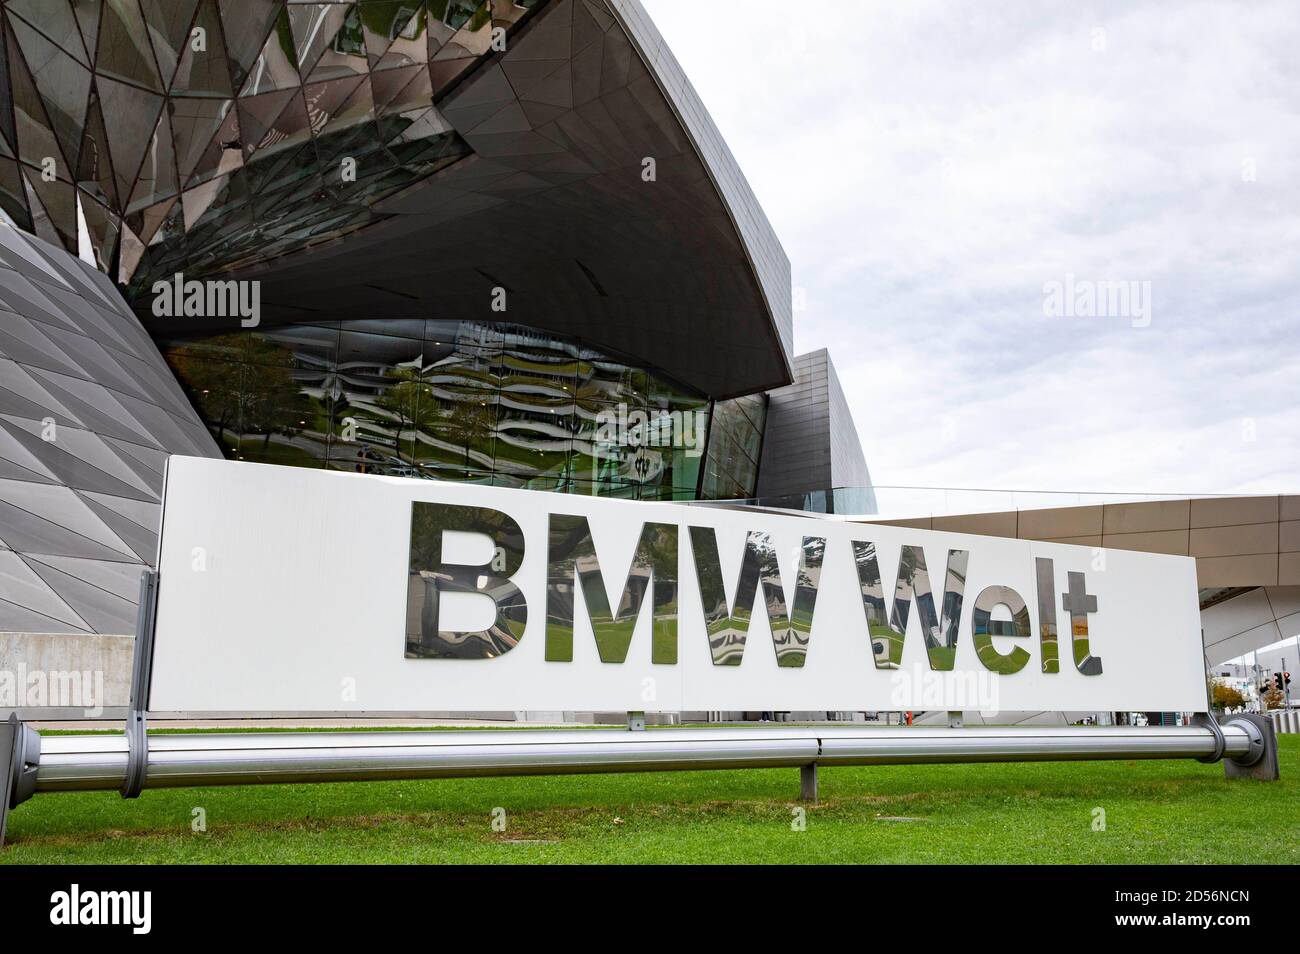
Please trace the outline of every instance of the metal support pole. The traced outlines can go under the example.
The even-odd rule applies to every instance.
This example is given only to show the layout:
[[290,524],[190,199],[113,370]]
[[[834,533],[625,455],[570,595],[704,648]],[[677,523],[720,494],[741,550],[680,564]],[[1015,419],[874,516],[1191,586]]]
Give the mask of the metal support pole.
[[158,588],[158,572],[147,568],[141,575],[136,637],[134,648],[132,680],[125,732],[129,747],[128,767],[120,790],[123,798],[137,798],[143,787],[149,757],[146,713],[151,674]]
[[[939,763],[1178,758],[1202,758],[1218,752],[1219,738],[1206,727],[977,727],[952,730],[944,726],[916,726],[904,733],[887,727],[780,727],[764,728],[661,729],[652,733],[615,730],[206,734],[154,735],[150,740],[144,787],[374,780],[677,770]],[[120,735],[46,736],[34,785],[39,792],[121,788],[128,769],[130,743]],[[1267,753],[1265,729],[1236,717],[1221,727],[1224,757],[1243,767],[1256,765]]]
[[818,797],[818,766],[815,762],[800,767],[800,800],[816,804]]
[[1227,730],[1238,726],[1251,736],[1250,754],[1242,758],[1224,760],[1225,776],[1230,779],[1245,778],[1266,781],[1274,781],[1280,778],[1278,746],[1274,724],[1268,716],[1252,714],[1238,714],[1230,719],[1223,728]]
[[15,714],[11,713],[9,717],[0,727],[0,773],[4,774],[0,782],[0,847],[3,846],[14,780],[13,760],[21,726]]
[[9,810],[31,797],[36,788],[38,766],[40,761],[41,737],[30,727],[19,721],[12,712],[7,720],[0,724],[0,848],[4,845]]
[[1192,724],[1208,728],[1215,735],[1216,743],[1214,751],[1198,760],[1207,763],[1219,762],[1223,757],[1224,749],[1226,744],[1224,735],[1212,712],[1194,714]]

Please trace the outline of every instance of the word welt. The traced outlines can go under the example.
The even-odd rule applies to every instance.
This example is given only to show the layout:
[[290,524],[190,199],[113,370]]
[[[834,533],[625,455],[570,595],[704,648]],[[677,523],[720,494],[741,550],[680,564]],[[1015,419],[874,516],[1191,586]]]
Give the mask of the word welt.
[[[802,536],[794,579],[782,579],[778,550],[769,531],[748,531],[740,555],[740,570],[732,601],[727,600],[716,533],[712,527],[687,526],[686,533],[713,665],[740,666],[757,598],[766,614],[779,667],[803,667],[814,637],[814,616],[826,560],[850,561],[863,614],[854,624],[868,639],[877,669],[900,669],[908,618],[916,614],[931,670],[954,670],[970,552],[948,549],[941,587],[934,592],[924,547],[902,545],[889,599],[875,542],[852,539],[829,551],[825,537]],[[513,648],[522,636],[531,607],[516,577],[524,558],[525,540],[517,521],[502,511],[484,507],[415,502],[412,513],[406,654],[410,658],[496,658]],[[562,663],[572,660],[576,604],[584,603],[602,662],[624,663],[643,602],[651,602],[651,662],[670,665],[678,663],[678,562],[680,525],[644,521],[619,600],[610,604],[605,573],[586,516],[551,513],[548,518],[545,594],[545,660]],[[1052,558],[1036,558],[1033,599],[1037,609],[1037,646],[1042,673],[1059,673],[1058,606],[1068,618],[1073,664],[1080,673],[1092,677],[1102,672],[1102,660],[1089,651],[1089,617],[1097,611],[1097,597],[1087,592],[1085,573],[1069,571],[1061,590]],[[975,594],[969,616],[969,638],[984,669],[1004,676],[1020,672],[1029,664],[1035,635],[1025,597],[1010,586],[990,585]],[[463,632],[441,629],[439,610],[444,594],[477,594],[493,600],[496,622],[484,631]],[[492,558],[484,564],[454,563],[443,558],[443,531],[484,534],[495,544]],[[1016,640],[1009,651],[994,644],[994,636]],[[993,619],[997,606],[1011,619]]]

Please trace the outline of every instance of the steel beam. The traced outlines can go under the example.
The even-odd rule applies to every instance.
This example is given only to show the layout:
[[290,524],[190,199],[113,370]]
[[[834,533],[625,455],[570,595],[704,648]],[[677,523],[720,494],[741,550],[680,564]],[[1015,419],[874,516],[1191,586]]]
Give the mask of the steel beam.
[[[239,784],[288,783],[676,770],[934,763],[1184,758],[1202,759],[1218,752],[1219,738],[1206,727],[983,727],[955,730],[944,727],[681,728],[629,732],[621,730],[540,730],[387,732],[155,734],[150,737],[143,788]],[[129,743],[122,735],[74,735],[42,737],[34,789],[40,792],[121,788],[128,769]],[[1244,720],[1224,723],[1222,756],[1245,767],[1264,757],[1266,746],[1258,727]]]

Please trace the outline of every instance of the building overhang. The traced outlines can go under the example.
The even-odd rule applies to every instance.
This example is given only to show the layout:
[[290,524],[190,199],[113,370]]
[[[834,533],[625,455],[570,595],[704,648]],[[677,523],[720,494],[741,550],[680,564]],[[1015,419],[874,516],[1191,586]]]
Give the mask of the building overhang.
[[[434,105],[470,153],[373,205],[374,221],[355,231],[255,264],[202,271],[201,258],[186,267],[185,278],[260,281],[260,321],[266,326],[376,318],[427,318],[509,322],[576,338],[650,366],[699,393],[720,399],[790,383],[792,328],[789,262],[744,178],[684,75],[637,0],[550,0],[510,34],[507,50],[488,54]],[[137,286],[133,305],[153,335],[163,337],[235,330],[237,318],[155,317],[149,288]]]

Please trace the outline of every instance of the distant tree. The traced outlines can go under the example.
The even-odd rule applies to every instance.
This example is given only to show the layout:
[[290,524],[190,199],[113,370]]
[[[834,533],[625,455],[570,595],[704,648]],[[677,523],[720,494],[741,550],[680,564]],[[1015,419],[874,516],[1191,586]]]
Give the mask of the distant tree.
[[260,336],[250,336],[246,364],[240,368],[239,392],[243,413],[243,425],[246,432],[264,435],[264,447],[268,446],[273,433],[292,437],[302,431],[314,410],[293,376],[294,356],[290,349]]
[[[217,431],[218,442],[223,442],[227,426],[238,431],[240,424],[239,411],[240,403],[237,390],[231,387],[234,367],[242,354],[244,343],[238,336],[230,335],[208,339],[203,350],[188,345],[169,348],[165,354],[166,359],[189,394],[206,423]],[[223,346],[228,350],[229,358],[222,353]]]
[[245,434],[262,434],[265,447],[275,433],[292,436],[301,432],[316,413],[315,408],[293,377],[294,355],[290,349],[257,335],[228,335],[206,339],[202,350],[189,346],[179,346],[168,350],[166,358],[195,401],[201,415],[221,440],[227,428],[233,430],[239,442]]
[[1215,708],[1226,709],[1244,707],[1245,699],[1241,692],[1235,688],[1225,683],[1216,680],[1213,685],[1213,701]]
[[417,463],[417,448],[418,434],[436,419],[438,411],[438,402],[429,384],[422,379],[420,370],[412,367],[389,368],[385,376],[391,381],[384,393],[375,403],[398,419],[399,426],[395,444],[400,457],[401,449],[401,436],[404,431],[411,429],[410,458],[412,463]]
[[1271,688],[1264,693],[1262,697],[1265,709],[1283,709],[1286,705],[1286,698],[1284,693],[1280,690],[1275,688]]
[[471,466],[470,454],[472,450],[489,451],[488,440],[493,432],[495,420],[495,409],[483,403],[475,404],[472,400],[454,405],[451,417],[443,423],[444,432],[450,441],[463,447],[465,465],[467,469]]

